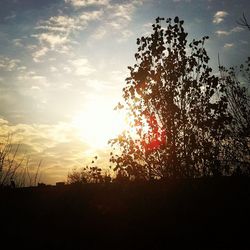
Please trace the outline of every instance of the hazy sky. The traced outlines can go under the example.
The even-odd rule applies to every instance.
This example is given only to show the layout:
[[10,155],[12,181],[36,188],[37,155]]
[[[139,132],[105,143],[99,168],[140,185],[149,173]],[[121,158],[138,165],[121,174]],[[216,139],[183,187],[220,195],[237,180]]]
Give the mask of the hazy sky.
[[108,150],[105,146],[105,141],[117,132],[119,120],[111,110],[121,97],[121,92],[127,72],[127,66],[134,64],[134,54],[136,50],[136,38],[149,33],[153,22],[157,16],[166,17],[173,17],[178,16],[185,21],[185,27],[190,40],[207,35],[210,37],[206,47],[211,58],[210,62],[216,73],[217,67],[217,54],[220,53],[221,62],[225,65],[235,65],[244,62],[250,51],[250,32],[240,27],[237,23],[244,11],[246,16],[250,18],[250,0],[126,0],[52,0],[0,0],[1,5],[0,14],[0,136],[4,135],[10,131],[15,134],[13,143],[22,142],[22,151],[30,155],[31,164],[37,164],[39,160],[43,158],[43,172],[42,181],[52,183],[56,181],[65,180],[67,173],[72,167],[80,167],[90,162],[90,158],[98,154],[100,166],[108,166]]

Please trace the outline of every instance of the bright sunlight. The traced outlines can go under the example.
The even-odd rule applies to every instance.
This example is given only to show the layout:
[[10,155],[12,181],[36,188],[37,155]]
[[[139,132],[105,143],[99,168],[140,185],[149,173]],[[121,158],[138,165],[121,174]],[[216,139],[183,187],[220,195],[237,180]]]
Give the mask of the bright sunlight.
[[95,101],[89,101],[86,105],[83,111],[76,114],[72,121],[72,125],[81,139],[86,142],[91,146],[95,148],[102,148],[108,145],[108,140],[114,138],[123,131],[126,127],[124,116],[120,113],[113,110],[114,106],[113,104],[109,103],[105,100],[96,98]]

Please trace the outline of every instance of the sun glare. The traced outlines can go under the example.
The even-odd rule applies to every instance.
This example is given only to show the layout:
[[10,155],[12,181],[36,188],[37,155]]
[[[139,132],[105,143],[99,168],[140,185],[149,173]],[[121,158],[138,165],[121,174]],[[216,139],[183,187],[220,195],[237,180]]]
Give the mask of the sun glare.
[[95,148],[105,148],[108,144],[108,140],[113,138],[123,131],[125,129],[126,125],[124,117],[119,113],[113,110],[114,105],[109,104],[104,101],[97,101],[93,102],[89,102],[83,111],[75,115],[72,121],[72,125],[81,139],[83,141],[87,143],[91,146]]

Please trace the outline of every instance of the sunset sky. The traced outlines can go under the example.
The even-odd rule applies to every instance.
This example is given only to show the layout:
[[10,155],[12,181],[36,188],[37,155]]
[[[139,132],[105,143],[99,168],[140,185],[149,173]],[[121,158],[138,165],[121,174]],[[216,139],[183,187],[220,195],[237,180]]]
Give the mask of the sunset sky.
[[41,0],[0,0],[1,5],[0,12],[0,134],[2,138],[9,132],[14,133],[13,143],[22,143],[21,152],[30,156],[31,164],[35,165],[43,159],[41,181],[48,183],[65,180],[68,171],[74,167],[82,167],[89,163],[95,155],[99,156],[99,166],[108,167],[109,148],[106,142],[123,128],[122,118],[113,111],[114,106],[121,98],[124,81],[128,73],[127,66],[133,65],[135,61],[133,56],[136,51],[136,38],[150,33],[152,24],[157,16],[164,17],[173,17],[178,16],[185,21],[184,27],[189,34],[188,39],[199,38],[206,35],[210,37],[206,46],[215,74],[218,70],[217,56],[220,52],[221,63],[226,66],[236,65],[245,61],[250,52],[250,32],[244,29],[237,24],[244,11],[250,21],[250,0],[147,0]]

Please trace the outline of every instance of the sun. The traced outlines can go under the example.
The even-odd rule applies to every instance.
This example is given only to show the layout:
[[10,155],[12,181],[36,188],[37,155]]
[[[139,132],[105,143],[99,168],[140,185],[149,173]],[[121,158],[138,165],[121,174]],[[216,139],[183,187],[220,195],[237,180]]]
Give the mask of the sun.
[[114,105],[104,100],[96,100],[88,102],[83,110],[75,115],[72,120],[72,125],[80,139],[95,148],[103,148],[108,146],[108,140],[114,138],[124,130],[126,129],[126,123],[124,117],[121,113],[114,111]]

